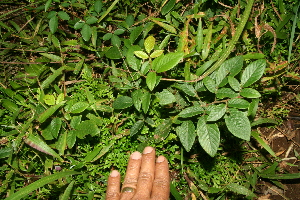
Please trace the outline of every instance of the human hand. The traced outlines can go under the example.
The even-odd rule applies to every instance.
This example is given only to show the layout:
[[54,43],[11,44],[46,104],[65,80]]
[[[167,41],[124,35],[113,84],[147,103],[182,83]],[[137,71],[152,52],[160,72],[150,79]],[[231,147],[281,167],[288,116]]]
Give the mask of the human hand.
[[143,156],[141,153],[137,152],[132,153],[129,159],[125,177],[124,182],[120,192],[120,181],[121,177],[119,172],[115,170],[112,171],[108,179],[108,185],[106,195],[106,200],[168,200],[170,192],[170,183],[169,168],[167,159],[163,156],[159,156],[155,161],[155,152],[154,148],[150,147],[146,147],[143,152]]

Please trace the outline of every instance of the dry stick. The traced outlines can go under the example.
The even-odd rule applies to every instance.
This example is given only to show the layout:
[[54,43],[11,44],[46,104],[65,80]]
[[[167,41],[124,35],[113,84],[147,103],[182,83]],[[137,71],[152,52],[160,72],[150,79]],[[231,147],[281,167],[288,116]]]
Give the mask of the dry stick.
[[248,21],[249,17],[254,1],[255,0],[249,0],[247,5],[246,7],[240,23],[239,24],[236,30],[236,32],[229,44],[227,49],[226,50],[222,55],[220,59],[208,70],[201,76],[197,79],[196,80],[186,81],[187,82],[195,82],[199,81],[203,79],[207,76],[209,75],[217,69],[227,58],[233,49],[234,49],[235,45],[240,37],[241,34],[244,29],[245,26],[247,21]]

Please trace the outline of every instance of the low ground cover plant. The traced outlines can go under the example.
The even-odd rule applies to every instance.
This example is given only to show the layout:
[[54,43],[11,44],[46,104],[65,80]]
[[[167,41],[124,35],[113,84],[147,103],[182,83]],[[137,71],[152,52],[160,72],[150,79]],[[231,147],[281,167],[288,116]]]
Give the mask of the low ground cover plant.
[[[236,2],[228,1],[226,5],[220,2],[198,1],[193,2],[169,0],[144,2],[139,0],[128,1],[40,0],[42,1],[3,2],[7,11],[0,15],[1,59],[3,66],[1,77],[1,121],[1,144],[0,157],[2,165],[0,169],[1,185],[0,196],[9,199],[31,198],[50,199],[104,199],[107,176],[112,169],[118,169],[124,174],[129,153],[149,145],[156,148],[158,153],[165,155],[170,162],[172,179],[171,190],[173,199],[196,198],[210,199],[243,198],[254,198],[258,177],[274,179],[279,159],[253,128],[263,124],[277,123],[274,119],[256,117],[260,99],[266,93],[265,89],[280,79],[297,79],[298,75],[279,63],[286,60],[290,63],[297,59],[298,46],[293,47],[293,39],[299,26],[298,13],[299,3],[292,1],[286,4],[279,0],[273,2],[281,15],[277,16],[273,5],[260,3],[253,0]],[[241,145],[253,138],[271,155],[271,161],[263,156],[246,158],[250,161],[261,158],[265,165],[255,168],[247,164],[244,155],[251,151]],[[288,51],[275,49],[276,45],[289,45]],[[260,154],[257,148],[249,153]],[[285,14],[288,9],[294,12],[289,15]],[[287,30],[293,30],[287,37]],[[289,176],[296,178],[297,174]]]

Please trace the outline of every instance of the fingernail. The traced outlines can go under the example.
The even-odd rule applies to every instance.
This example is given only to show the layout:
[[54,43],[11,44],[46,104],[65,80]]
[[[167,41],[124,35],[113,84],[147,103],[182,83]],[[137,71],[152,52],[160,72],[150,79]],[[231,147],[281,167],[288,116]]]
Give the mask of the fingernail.
[[153,150],[153,148],[151,147],[146,147],[143,152],[143,154],[148,154],[152,152]]
[[165,160],[164,156],[159,156],[156,161],[158,163],[160,163],[164,161]]
[[131,155],[131,159],[132,159],[136,160],[141,159],[141,153],[136,151],[137,152],[132,153]]
[[120,173],[116,170],[113,170],[110,175],[112,177],[117,177],[119,174]]

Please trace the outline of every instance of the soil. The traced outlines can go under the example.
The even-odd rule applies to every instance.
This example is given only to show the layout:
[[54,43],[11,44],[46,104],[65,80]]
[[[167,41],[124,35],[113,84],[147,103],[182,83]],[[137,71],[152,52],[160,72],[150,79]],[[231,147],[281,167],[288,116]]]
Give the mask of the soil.
[[[300,165],[299,155],[300,153],[300,116],[299,85],[295,85],[291,87],[286,91],[282,93],[281,96],[277,97],[274,103],[266,103],[262,107],[262,109],[265,109],[264,112],[271,112],[272,108],[276,107],[281,107],[289,111],[288,116],[282,116],[283,122],[278,126],[270,128],[264,127],[258,129],[265,142],[270,146],[275,153],[282,160],[278,162],[282,172],[283,173],[299,173]],[[275,180],[282,184],[281,188],[278,184],[267,180],[262,179],[258,182],[257,191],[259,197],[258,200],[288,200],[300,200],[300,179],[284,180]]]

